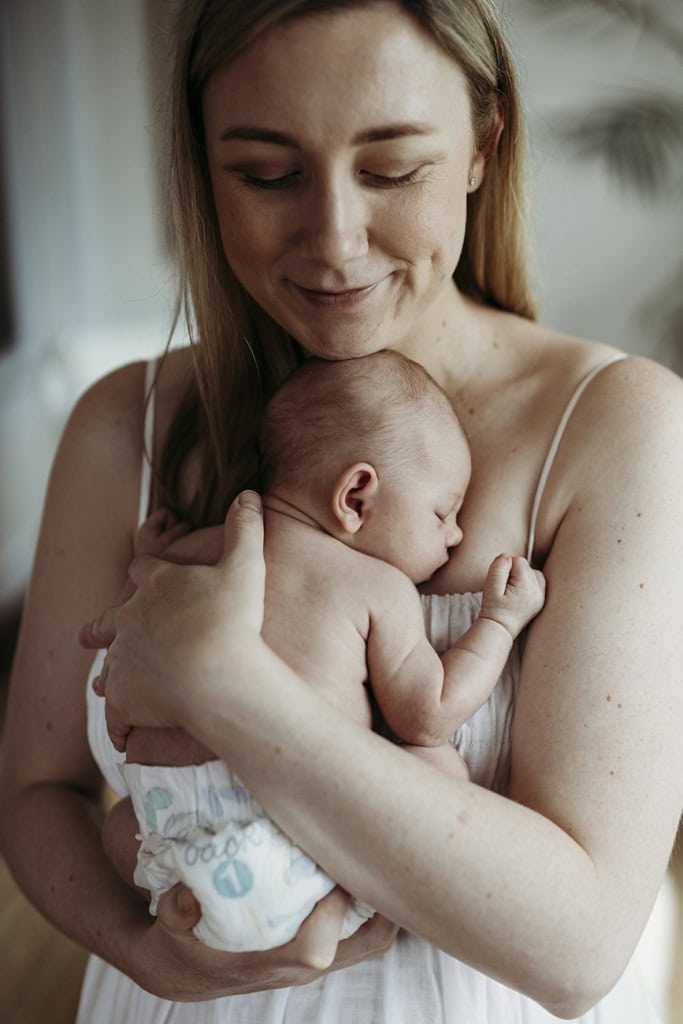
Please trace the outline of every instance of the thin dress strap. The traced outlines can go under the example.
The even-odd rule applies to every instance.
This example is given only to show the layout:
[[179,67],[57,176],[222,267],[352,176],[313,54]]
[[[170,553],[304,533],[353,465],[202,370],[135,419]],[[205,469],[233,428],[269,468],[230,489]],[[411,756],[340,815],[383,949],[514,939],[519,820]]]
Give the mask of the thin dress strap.
[[532,562],[538,513],[547,482],[560,444],[571,416],[580,398],[587,387],[596,376],[606,367],[626,358],[626,353],[617,353],[590,370],[579,383],[566,406],[548,450],[538,482],[533,502],[530,520],[527,548],[527,560]]
[[158,363],[157,359],[146,362],[144,388],[145,414],[143,432],[143,443],[138,522],[139,527],[149,514],[151,494],[152,465],[154,433],[156,388],[154,386]]

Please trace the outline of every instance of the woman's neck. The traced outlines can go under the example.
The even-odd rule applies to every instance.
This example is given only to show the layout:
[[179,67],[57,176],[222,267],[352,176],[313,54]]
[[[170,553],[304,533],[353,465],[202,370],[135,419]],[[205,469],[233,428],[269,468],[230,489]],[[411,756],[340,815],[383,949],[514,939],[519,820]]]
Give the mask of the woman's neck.
[[461,294],[453,284],[433,305],[410,336],[400,341],[395,347],[397,351],[422,365],[450,397],[467,388],[472,381],[481,382],[484,367],[491,362],[491,351],[494,347],[496,330],[496,313]]

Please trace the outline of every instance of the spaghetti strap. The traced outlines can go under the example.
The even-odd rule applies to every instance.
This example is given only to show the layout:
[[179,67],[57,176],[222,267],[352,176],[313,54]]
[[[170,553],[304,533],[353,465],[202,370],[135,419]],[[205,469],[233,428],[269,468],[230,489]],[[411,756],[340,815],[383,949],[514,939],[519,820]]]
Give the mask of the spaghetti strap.
[[143,432],[143,441],[138,520],[138,527],[148,517],[150,504],[155,413],[155,406],[156,390],[154,386],[157,368],[159,360],[155,359],[146,362],[144,389],[145,412]]
[[527,547],[527,559],[531,564],[532,560],[538,512],[548,479],[560,444],[571,416],[582,394],[594,378],[604,369],[612,364],[627,358],[626,353],[617,353],[591,369],[578,384],[566,406],[548,450],[539,479],[534,497],[530,519]]

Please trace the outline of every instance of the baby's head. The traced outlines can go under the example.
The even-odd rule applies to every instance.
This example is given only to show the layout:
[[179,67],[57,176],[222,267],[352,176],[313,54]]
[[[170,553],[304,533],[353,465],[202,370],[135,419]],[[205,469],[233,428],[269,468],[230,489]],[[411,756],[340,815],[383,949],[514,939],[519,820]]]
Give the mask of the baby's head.
[[293,372],[270,401],[265,414],[261,436],[262,484],[265,494],[276,495],[313,517],[324,529],[353,548],[393,563],[417,582],[427,579],[448,559],[448,549],[459,543],[462,535],[456,519],[470,476],[470,455],[465,436],[445,394],[421,366],[390,350],[356,359],[330,362],[311,358]]

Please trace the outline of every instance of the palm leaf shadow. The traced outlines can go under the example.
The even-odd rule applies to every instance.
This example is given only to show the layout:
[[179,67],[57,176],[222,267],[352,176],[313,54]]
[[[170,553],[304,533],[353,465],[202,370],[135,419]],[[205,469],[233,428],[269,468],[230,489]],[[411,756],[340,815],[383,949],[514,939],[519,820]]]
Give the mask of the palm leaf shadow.
[[580,159],[601,161],[608,172],[625,188],[634,190],[642,195],[654,198],[670,187],[672,174],[683,166],[683,104],[665,95],[645,95],[641,94],[594,106],[585,113],[572,112],[559,116],[555,123],[558,136]]
[[[683,105],[678,91],[675,95],[635,93],[610,102],[595,104],[585,111],[567,112],[556,117],[554,123],[559,140],[578,158],[601,162],[610,176],[626,189],[653,200],[670,193],[673,187],[680,195],[683,146]],[[673,7],[667,13],[657,0],[527,0],[528,4],[550,19],[574,20],[578,27],[595,29],[595,15],[602,16],[605,24],[618,19],[637,29],[639,36],[657,43],[670,53],[683,57],[683,30],[667,16],[677,9]],[[658,340],[653,354],[672,365],[680,373],[683,369],[683,261],[670,277],[641,309],[642,323],[647,323]]]

